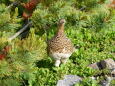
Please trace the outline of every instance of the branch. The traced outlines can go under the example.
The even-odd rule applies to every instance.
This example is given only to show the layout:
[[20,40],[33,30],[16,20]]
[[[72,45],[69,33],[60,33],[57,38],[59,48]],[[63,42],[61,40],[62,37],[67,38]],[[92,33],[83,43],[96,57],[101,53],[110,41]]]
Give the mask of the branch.
[[85,6],[81,8],[80,7],[80,11],[82,11],[86,8],[88,7]]
[[16,6],[20,4],[20,2],[18,1],[16,1],[14,2],[7,7],[8,9],[12,7],[12,6]]
[[20,30],[12,36],[8,38],[8,41],[12,41],[14,39],[18,36],[29,27],[32,23],[31,21],[27,24]]

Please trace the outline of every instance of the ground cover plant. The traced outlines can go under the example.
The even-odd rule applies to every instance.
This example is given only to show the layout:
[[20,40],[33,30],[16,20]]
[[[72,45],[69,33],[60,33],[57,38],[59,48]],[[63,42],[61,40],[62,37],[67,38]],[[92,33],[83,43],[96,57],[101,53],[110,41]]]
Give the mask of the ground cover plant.
[[[115,61],[115,11],[113,8],[109,8],[107,4],[111,2],[108,0],[52,0],[39,0],[41,1],[36,7],[33,12],[31,17],[28,20],[32,21],[32,25],[30,28],[29,34],[26,38],[22,39],[19,37],[11,41],[7,41],[8,36],[9,37],[18,31],[24,25],[24,21],[25,21],[22,16],[23,11],[22,7],[20,3],[24,3],[29,1],[27,0],[17,0],[21,2],[16,6],[18,7],[9,7],[12,2],[17,1],[15,0],[1,0],[0,3],[0,50],[1,50],[7,45],[11,45],[12,49],[10,50],[5,58],[0,60],[0,86],[55,86],[57,82],[59,79],[63,79],[64,75],[71,74],[77,75],[82,77],[85,78],[82,83],[76,84],[76,86],[99,86],[99,81],[91,80],[89,77],[97,75],[102,73],[106,75],[109,72],[95,70],[88,67],[87,66],[92,63],[109,58],[111,58]],[[67,23],[65,25],[65,33],[71,40],[76,48],[76,50],[70,58],[67,64],[63,65],[63,64],[59,67],[54,67],[54,65],[53,61],[47,54],[46,48],[47,46],[46,42],[48,38],[49,39],[56,33],[57,29],[57,23],[59,19],[63,18],[66,19]]]

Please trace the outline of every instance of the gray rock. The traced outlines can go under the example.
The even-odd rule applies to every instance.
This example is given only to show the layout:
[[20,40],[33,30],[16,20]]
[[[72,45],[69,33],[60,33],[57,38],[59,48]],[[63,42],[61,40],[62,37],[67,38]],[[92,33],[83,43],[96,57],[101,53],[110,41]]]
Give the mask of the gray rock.
[[115,61],[109,58],[109,59],[104,60],[100,62],[101,65],[103,69],[108,68],[106,69],[114,70],[115,68]]
[[[115,77],[109,77],[109,76],[106,76],[106,80],[103,80],[100,82],[101,86],[111,86],[110,84],[111,83],[111,81],[115,79]],[[112,86],[113,86],[113,85]]]
[[106,68],[112,71],[115,69],[115,61],[109,58],[110,59],[103,60],[99,62],[94,63],[89,65],[88,67],[90,67],[94,69],[105,69]]
[[111,74],[114,78],[115,76],[115,68],[114,70],[112,70]]
[[100,62],[96,62],[96,63],[91,64],[87,67],[90,67],[94,69],[101,69]]
[[76,75],[65,75],[63,80],[59,80],[57,83],[57,86],[72,86],[78,82],[82,81],[82,78]]
[[107,83],[109,82],[104,80],[100,82],[101,86],[109,86],[110,84],[111,83]]

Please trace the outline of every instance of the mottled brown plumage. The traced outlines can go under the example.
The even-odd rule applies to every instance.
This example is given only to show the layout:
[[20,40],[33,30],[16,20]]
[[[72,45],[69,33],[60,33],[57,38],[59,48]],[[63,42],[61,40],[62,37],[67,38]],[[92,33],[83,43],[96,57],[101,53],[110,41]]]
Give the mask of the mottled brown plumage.
[[55,66],[59,66],[60,64],[60,62],[62,62],[66,63],[66,60],[70,57],[74,50],[74,47],[72,43],[69,38],[68,39],[64,32],[64,29],[65,19],[61,19],[59,22],[58,26],[58,30],[56,34],[52,39],[48,41],[48,54],[53,58],[55,58],[53,59],[57,62],[55,62]]

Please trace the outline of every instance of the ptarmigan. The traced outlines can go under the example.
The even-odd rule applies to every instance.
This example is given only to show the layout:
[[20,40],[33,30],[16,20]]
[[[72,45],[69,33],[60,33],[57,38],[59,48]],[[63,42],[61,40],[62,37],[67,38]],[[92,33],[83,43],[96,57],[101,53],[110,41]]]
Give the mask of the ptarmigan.
[[48,45],[47,49],[49,56],[53,58],[55,61],[55,66],[59,67],[60,63],[63,62],[61,63],[66,63],[68,58],[69,58],[74,51],[75,48],[74,47],[70,39],[65,35],[64,30],[64,26],[66,21],[64,20],[66,19],[61,19],[58,24],[58,29],[56,34],[52,39],[48,41],[48,43],[47,47]]

